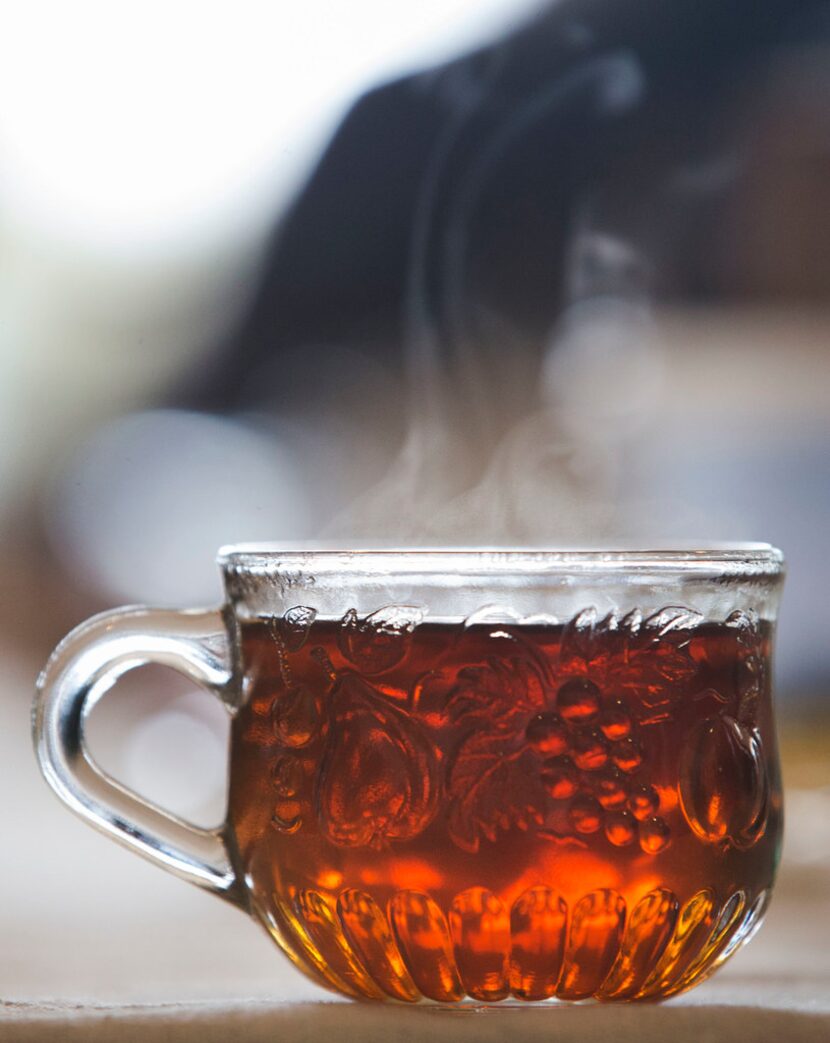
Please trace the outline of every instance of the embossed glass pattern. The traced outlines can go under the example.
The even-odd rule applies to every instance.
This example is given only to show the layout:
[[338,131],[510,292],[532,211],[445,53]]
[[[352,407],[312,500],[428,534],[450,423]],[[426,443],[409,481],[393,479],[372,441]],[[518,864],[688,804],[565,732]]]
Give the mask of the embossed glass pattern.
[[762,546],[691,552],[283,552],[258,548],[229,550],[223,557],[228,595],[225,617],[232,668],[222,694],[233,712],[228,819],[218,836],[227,854],[226,893],[259,919],[293,963],[319,983],[354,997],[419,1002],[655,999],[671,996],[701,981],[749,937],[762,918],[774,877],[781,835],[781,793],[770,691],[770,659],[782,567],[780,553]]

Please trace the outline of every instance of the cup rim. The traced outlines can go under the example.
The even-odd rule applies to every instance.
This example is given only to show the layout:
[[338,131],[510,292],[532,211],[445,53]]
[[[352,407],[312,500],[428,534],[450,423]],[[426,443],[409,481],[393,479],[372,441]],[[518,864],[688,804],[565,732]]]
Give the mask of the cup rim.
[[286,569],[303,571],[316,569],[373,570],[422,573],[445,569],[468,569],[487,572],[560,571],[661,571],[739,575],[784,575],[784,553],[768,543],[750,542],[701,542],[685,544],[678,542],[640,547],[621,544],[606,548],[591,546],[576,547],[508,546],[365,546],[355,543],[350,547],[311,542],[295,543],[284,541],[225,545],[218,551],[217,562],[224,571],[258,573]]

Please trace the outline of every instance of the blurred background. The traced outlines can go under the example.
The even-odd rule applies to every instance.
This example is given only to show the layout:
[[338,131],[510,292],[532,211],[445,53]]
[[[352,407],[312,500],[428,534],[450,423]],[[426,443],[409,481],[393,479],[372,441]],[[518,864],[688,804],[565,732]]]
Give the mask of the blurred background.
[[[213,605],[222,596],[213,559],[219,544],[257,539],[542,544],[754,540],[780,545],[790,562],[779,639],[778,694],[792,812],[812,818],[809,842],[792,830],[788,857],[806,874],[818,872],[830,854],[826,704],[830,659],[824,611],[830,579],[826,538],[830,489],[830,10],[828,0],[558,0],[421,0],[413,6],[366,0],[207,5],[188,2],[43,4],[36,1],[3,6],[0,48],[0,638],[4,658],[2,756],[19,797],[5,811],[11,887],[28,899],[2,913],[20,941],[2,954],[1,979],[20,994],[129,995],[128,973],[162,991],[174,965],[191,964],[191,993],[219,967],[261,954],[263,983],[275,972],[309,993],[234,914],[111,846],[63,813],[37,776],[28,740],[28,714],[34,676],[59,637],[94,611],[125,603]],[[131,786],[200,822],[221,817],[225,726],[218,708],[161,669],[129,676],[92,716],[92,742],[103,764]],[[195,956],[191,936],[164,920],[170,910],[217,928]],[[84,959],[66,959],[86,939]]]

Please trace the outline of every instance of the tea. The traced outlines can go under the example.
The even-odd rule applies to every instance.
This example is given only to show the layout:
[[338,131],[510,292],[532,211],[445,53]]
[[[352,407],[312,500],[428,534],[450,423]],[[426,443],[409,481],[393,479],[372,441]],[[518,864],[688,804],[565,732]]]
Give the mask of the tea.
[[463,622],[424,621],[416,610],[398,606],[361,617],[353,609],[339,620],[321,619],[305,607],[240,626],[244,705],[235,717],[229,813],[235,870],[248,881],[253,908],[291,959],[318,982],[355,996],[436,1000],[653,999],[688,988],[728,957],[760,920],[777,863],[782,805],[768,689],[770,627],[746,611],[716,623],[674,606],[643,620],[637,613],[601,618],[589,609],[568,623],[489,621],[485,613]]

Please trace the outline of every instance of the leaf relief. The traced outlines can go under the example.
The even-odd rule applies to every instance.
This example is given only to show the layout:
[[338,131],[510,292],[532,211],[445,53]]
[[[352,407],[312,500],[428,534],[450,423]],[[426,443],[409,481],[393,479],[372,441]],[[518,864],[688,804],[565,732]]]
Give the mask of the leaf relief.
[[439,793],[438,762],[432,741],[418,723],[356,674],[347,672],[338,679],[330,697],[331,720],[317,781],[316,803],[320,830],[331,842],[346,847],[371,846],[382,847],[389,841],[411,839],[427,827],[435,812]]

